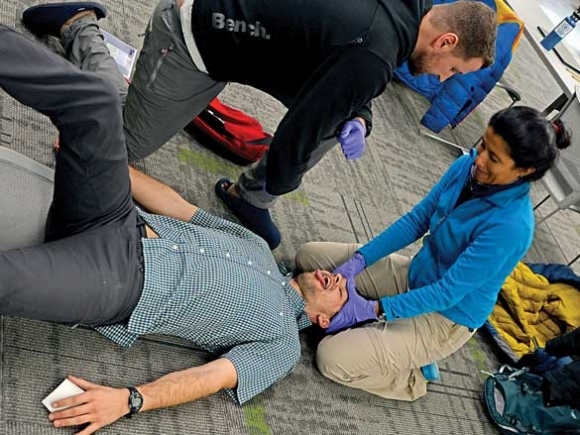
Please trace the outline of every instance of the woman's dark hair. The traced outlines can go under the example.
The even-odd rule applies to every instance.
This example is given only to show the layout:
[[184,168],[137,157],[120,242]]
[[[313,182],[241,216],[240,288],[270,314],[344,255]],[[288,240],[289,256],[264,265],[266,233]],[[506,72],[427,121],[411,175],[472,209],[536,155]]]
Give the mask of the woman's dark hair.
[[514,161],[517,168],[535,168],[534,172],[524,177],[528,182],[540,179],[553,164],[558,156],[558,150],[570,146],[571,135],[560,119],[550,123],[537,109],[524,106],[516,106],[496,112],[490,120],[489,125],[509,146],[511,157]]

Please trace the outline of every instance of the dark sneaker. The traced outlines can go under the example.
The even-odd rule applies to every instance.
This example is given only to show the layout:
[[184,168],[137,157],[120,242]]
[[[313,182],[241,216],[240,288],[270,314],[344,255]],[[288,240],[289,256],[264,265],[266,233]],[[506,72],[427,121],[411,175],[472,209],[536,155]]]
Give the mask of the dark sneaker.
[[23,12],[22,19],[25,26],[32,32],[38,35],[44,35],[46,34],[60,37],[60,29],[68,20],[78,13],[84,11],[93,10],[98,20],[106,16],[106,7],[96,2],[74,2],[72,3],[55,3],[38,5],[30,7]]

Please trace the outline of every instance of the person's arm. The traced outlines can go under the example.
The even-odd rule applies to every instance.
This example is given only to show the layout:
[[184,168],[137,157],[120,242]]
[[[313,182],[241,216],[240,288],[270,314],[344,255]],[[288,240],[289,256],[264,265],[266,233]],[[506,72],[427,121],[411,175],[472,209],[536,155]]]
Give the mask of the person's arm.
[[[244,227],[233,222],[215,216],[205,211],[190,203],[182,197],[171,187],[129,166],[129,170],[132,187],[132,195],[135,201],[151,213],[170,217],[197,225],[222,231],[227,232],[234,236],[249,239],[255,241],[258,246],[262,246],[263,240]],[[161,233],[156,229],[158,236],[163,237],[163,233]]]
[[175,190],[168,186],[129,166],[133,198],[142,206],[152,213],[171,217],[185,222],[189,222],[197,211],[198,208],[181,197]]
[[[231,361],[225,358],[220,358],[204,365],[168,374],[155,381],[136,387],[143,397],[143,406],[140,412],[173,406],[193,401],[207,396],[227,388],[232,389],[237,386],[238,379],[236,369]],[[113,388],[91,383],[79,378],[69,376],[70,380],[86,391],[84,393],[52,403],[54,407],[72,406],[71,408],[51,413],[49,417],[55,427],[64,427],[88,424],[89,425],[75,435],[88,435],[114,422],[130,412],[128,404],[129,392],[127,388]]]
[[431,190],[427,196],[423,199],[410,211],[404,215],[387,228],[379,235],[357,250],[364,256],[366,267],[369,267],[377,261],[407,246],[422,237],[429,229],[430,222],[437,207],[442,192],[447,188],[450,183],[457,182],[462,182],[466,180],[458,179],[462,173],[462,168],[467,164],[465,161],[469,156],[464,156],[453,163],[452,165]]
[[496,224],[482,230],[466,250],[462,252],[451,266],[438,281],[399,295],[382,297],[381,302],[384,311],[386,320],[393,320],[397,318],[409,318],[428,313],[440,311],[453,307],[469,293],[476,289],[489,288],[488,297],[495,299],[496,295],[506,278],[525,254],[531,242],[531,236],[529,232],[521,222],[515,223],[506,218],[508,224]]
[[278,126],[269,149],[266,179],[266,188],[270,194],[281,195],[291,191],[298,187],[304,174],[307,170],[311,155],[323,140],[333,137],[336,130],[345,120],[352,119],[354,114],[375,97],[381,94],[391,78],[391,72],[388,65],[377,56],[364,48],[353,46],[331,56],[321,65],[301,88]]

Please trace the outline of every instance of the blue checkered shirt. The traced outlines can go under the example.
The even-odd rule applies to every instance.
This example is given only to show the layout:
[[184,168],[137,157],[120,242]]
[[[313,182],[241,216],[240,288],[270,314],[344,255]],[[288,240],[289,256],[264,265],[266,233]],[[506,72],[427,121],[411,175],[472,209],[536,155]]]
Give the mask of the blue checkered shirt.
[[265,241],[243,227],[199,210],[188,223],[163,216],[138,211],[147,224],[159,235],[159,239],[142,239],[145,264],[145,277],[142,295],[127,325],[119,324],[95,328],[101,333],[123,346],[129,347],[143,334],[166,334],[181,337],[214,354],[220,355],[231,361],[237,370],[238,385],[235,391],[227,390],[231,397],[241,404],[258,394],[291,371],[300,358],[299,329],[309,326],[310,322],[304,311],[305,302],[289,283],[290,276],[282,275]]

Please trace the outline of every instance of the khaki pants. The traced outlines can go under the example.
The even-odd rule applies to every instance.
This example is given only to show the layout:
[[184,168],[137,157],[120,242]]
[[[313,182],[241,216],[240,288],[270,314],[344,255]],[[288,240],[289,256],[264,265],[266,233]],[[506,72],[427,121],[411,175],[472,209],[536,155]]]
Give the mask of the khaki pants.
[[[420,371],[420,367],[445,358],[463,346],[473,334],[468,328],[457,324],[436,312],[412,318],[367,324],[361,327],[347,330],[335,335],[325,337],[318,346],[316,358],[319,370],[326,377],[338,383],[354,388],[358,388],[385,398],[412,401],[426,394],[426,382]],[[376,300],[385,297],[408,292],[407,278],[410,259],[393,253],[366,269],[356,277],[356,285],[360,294],[369,299]],[[296,256],[297,267],[304,271],[319,269],[333,270],[353,255],[360,245],[317,242],[303,245]]]

